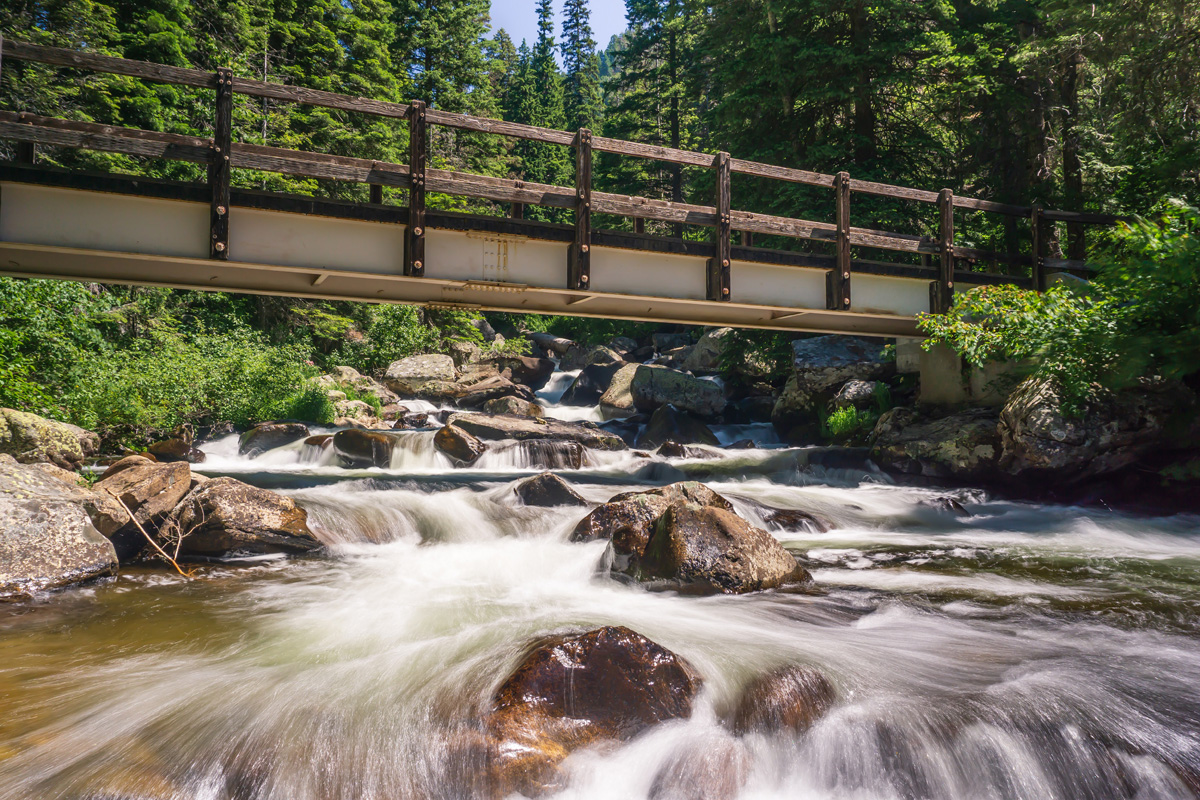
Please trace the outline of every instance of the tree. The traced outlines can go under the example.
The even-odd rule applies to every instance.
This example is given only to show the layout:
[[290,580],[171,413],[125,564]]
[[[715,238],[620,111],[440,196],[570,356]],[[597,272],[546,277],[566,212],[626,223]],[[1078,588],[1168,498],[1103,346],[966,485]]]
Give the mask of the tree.
[[602,101],[600,89],[599,60],[590,25],[587,0],[565,0],[564,8],[562,52],[565,76],[564,85],[564,108],[567,127],[572,130],[587,128],[598,132],[602,114]]

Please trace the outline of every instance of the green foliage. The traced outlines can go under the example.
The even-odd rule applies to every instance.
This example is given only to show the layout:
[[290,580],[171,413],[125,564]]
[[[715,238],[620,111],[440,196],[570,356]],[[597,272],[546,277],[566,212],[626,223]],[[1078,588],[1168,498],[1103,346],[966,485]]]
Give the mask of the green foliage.
[[746,385],[756,382],[764,382],[775,386],[782,385],[790,372],[792,359],[791,336],[785,332],[741,329],[735,329],[725,336],[719,362],[719,368],[722,378],[733,385]]
[[662,325],[655,323],[643,323],[619,320],[549,315],[521,315],[511,314],[506,316],[518,330],[528,330],[532,332],[550,332],[584,345],[606,344],[618,335],[637,340],[644,338],[661,329]]
[[376,394],[368,391],[361,391],[350,385],[344,385],[338,389],[347,395],[347,400],[364,402],[371,407],[375,416],[379,416],[382,410],[382,404]]
[[344,342],[342,346],[330,356],[330,362],[351,366],[366,374],[380,373],[393,361],[412,355],[437,349],[440,343],[440,337],[436,329],[422,320],[419,309],[413,306],[388,304],[369,307],[369,319],[362,337]]
[[510,338],[500,342],[494,342],[490,344],[487,351],[489,355],[504,357],[517,357],[528,356],[532,351],[532,344],[528,339],[522,338]]
[[855,440],[864,438],[873,428],[880,415],[871,409],[857,409],[851,406],[833,410],[823,421],[822,430],[826,438],[837,441]]

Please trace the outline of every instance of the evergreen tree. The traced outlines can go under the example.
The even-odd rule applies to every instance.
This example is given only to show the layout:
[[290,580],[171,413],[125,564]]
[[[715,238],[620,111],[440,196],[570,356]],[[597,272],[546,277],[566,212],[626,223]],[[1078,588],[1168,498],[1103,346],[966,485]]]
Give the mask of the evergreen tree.
[[393,0],[393,16],[398,33],[393,51],[393,62],[413,77],[413,99],[423,100],[431,106],[447,111],[468,112],[479,107],[474,91],[487,85],[488,64],[484,54],[483,41],[488,25],[488,0]]
[[565,0],[564,8],[562,52],[565,76],[564,85],[564,108],[567,127],[571,129],[588,128],[598,133],[602,112],[602,102],[600,88],[600,63],[590,25],[587,0]]

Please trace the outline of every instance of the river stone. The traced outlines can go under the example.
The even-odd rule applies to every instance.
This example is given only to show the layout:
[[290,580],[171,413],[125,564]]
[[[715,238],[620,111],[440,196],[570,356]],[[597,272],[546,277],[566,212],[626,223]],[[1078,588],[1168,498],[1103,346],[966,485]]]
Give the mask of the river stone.
[[86,512],[95,530],[109,538],[129,522],[131,516],[112,495],[91,490],[82,485],[78,474],[47,463],[20,465],[10,456],[0,454],[0,493],[16,499],[42,499],[47,501],[76,503]]
[[832,407],[836,409],[850,408],[863,409],[869,408],[874,404],[877,391],[881,383],[874,381],[853,380],[844,383],[834,396],[831,402]]
[[490,400],[483,404],[482,411],[489,414],[507,414],[531,417],[544,417],[544,410],[540,405],[515,397],[507,396]]
[[751,753],[743,742],[724,733],[710,733],[696,741],[689,739],[685,746],[671,753],[664,761],[653,781],[648,796],[648,800],[735,800],[748,778],[752,764]]
[[600,400],[601,411],[608,418],[631,416],[638,411],[652,411],[666,404],[707,417],[717,415],[726,405],[724,393],[720,386],[712,381],[702,380],[665,366],[630,364],[617,371]]
[[181,555],[219,557],[241,554],[300,553],[317,549],[322,545],[307,525],[307,513],[289,497],[252,486],[228,477],[217,477],[205,482],[187,496],[163,526],[164,533],[182,536]]
[[608,346],[613,350],[623,356],[632,353],[637,350],[639,346],[637,341],[631,338],[622,336],[616,336],[609,341]]
[[742,593],[778,587],[786,583],[805,582],[812,579],[790,553],[771,535],[752,525],[730,510],[684,502],[671,503],[659,519],[640,559],[631,566],[631,571],[642,580],[662,579],[696,593]]
[[685,333],[656,333],[651,336],[652,343],[659,352],[663,352],[690,345],[692,343],[690,334]]
[[490,741],[488,771],[493,797],[506,797],[516,791],[532,798],[563,787],[558,765],[575,749],[602,741],[626,741],[660,722],[689,717],[702,682],[691,666],[672,652],[625,627],[603,627],[586,633],[552,637],[539,642],[495,692],[484,726]]
[[336,432],[332,438],[332,445],[337,456],[350,467],[389,467],[391,463],[392,453],[397,441],[394,435],[378,431],[350,429]]
[[721,357],[732,333],[734,329],[726,327],[707,331],[680,362],[678,366],[682,369],[694,372],[716,372],[720,367]]
[[392,391],[404,397],[412,397],[418,395],[431,384],[438,382],[453,383],[456,375],[454,359],[450,356],[442,354],[427,354],[411,356],[391,363],[384,376],[384,384]]
[[913,409],[901,407],[887,412],[878,421],[871,435],[871,459],[882,468],[907,474],[938,478],[975,479],[986,480],[996,478],[1001,451],[996,410],[983,408],[969,409],[948,414],[923,416]]
[[117,574],[118,560],[112,543],[94,528],[86,512],[78,503],[37,497],[17,497],[0,490],[0,601],[27,599],[40,592],[57,589],[96,578]]
[[851,380],[869,381],[887,378],[896,372],[894,362],[883,361],[881,342],[858,337],[831,335],[797,340],[792,343],[792,371],[772,411],[772,421],[781,435],[790,438],[796,429],[816,422],[818,408],[826,403],[836,389]]
[[[452,385],[453,395],[444,395],[440,398],[426,397],[429,399],[445,401],[454,400],[459,407],[473,409],[479,408],[491,400],[507,397],[512,397],[532,403],[536,402],[536,397],[529,387],[515,383],[502,375],[493,373],[489,374],[481,371],[477,373],[465,372],[458,382]],[[495,370],[494,366],[488,365],[488,370]]]
[[395,421],[392,427],[397,430],[414,429],[426,428],[429,424],[429,414],[426,412],[406,411]]
[[553,507],[566,505],[587,506],[587,501],[572,489],[566,481],[551,472],[544,472],[539,475],[521,481],[515,488],[515,492],[527,506]]
[[659,456],[663,458],[676,458],[709,459],[716,458],[717,454],[699,447],[695,447],[681,444],[671,440],[662,443],[656,451]]
[[667,404],[655,410],[641,435],[637,439],[636,444],[637,448],[653,449],[669,441],[681,444],[704,444],[716,447],[720,444],[715,434],[702,422],[687,412],[677,409],[673,405]]
[[160,462],[185,461],[191,463],[202,463],[206,457],[202,451],[192,447],[190,443],[181,438],[173,438],[153,443],[147,447],[147,452],[151,454]]
[[486,445],[477,437],[451,422],[437,431],[434,438],[434,443],[438,450],[460,464],[470,464],[477,460],[487,449]]
[[1148,379],[1139,387],[1107,395],[1092,402],[1081,416],[1071,418],[1063,412],[1060,394],[1050,381],[1030,377],[1016,388],[1001,411],[998,429],[1002,449],[1001,466],[1006,473],[1028,479],[1051,478],[1056,481],[1074,482],[1114,472],[1130,465],[1149,453],[1180,448],[1188,444],[1188,428],[1196,419],[1196,396],[1180,383]]
[[[129,456],[109,467],[93,487],[94,492],[105,493],[116,498],[133,514],[136,521],[144,527],[153,526],[166,516],[181,501],[190,488],[191,474],[188,464],[183,462],[158,463],[136,456]],[[129,536],[136,541],[133,530],[128,530]],[[131,524],[125,528],[136,528]]]
[[515,383],[524,385],[535,391],[541,390],[549,381],[554,371],[555,365],[551,359],[528,356],[490,356],[486,360],[495,365]]
[[73,425],[47,419],[34,414],[0,407],[0,454],[9,454],[22,463],[51,463],[61,468],[74,470],[80,466],[85,458],[95,452],[100,441],[96,434]]
[[448,347],[449,353],[455,365],[460,368],[466,365],[476,363],[481,360],[483,352],[479,345],[473,342],[464,340],[458,340],[450,343]]
[[580,469],[586,461],[586,448],[577,442],[554,440],[526,440],[517,443],[525,457],[524,466],[543,469]]
[[471,413],[455,413],[449,417],[448,422],[484,440],[544,440],[575,441],[586,447],[601,450],[623,450],[627,447],[620,438],[597,428],[581,424],[555,420],[503,415],[490,415]]
[[306,425],[292,422],[269,422],[259,424],[243,433],[239,439],[239,454],[253,458],[268,451],[308,437],[310,433]]
[[768,734],[782,732],[800,735],[831,708],[836,699],[836,692],[826,677],[818,670],[809,666],[793,665],[769,672],[756,678],[744,689],[739,703],[733,715],[732,726],[735,732],[742,734],[756,732]]
[[561,404],[575,406],[595,406],[612,383],[614,375],[625,366],[624,361],[610,364],[594,364],[582,368],[579,373],[560,399]]
[[559,369],[566,371],[578,370],[590,365],[622,363],[623,359],[621,355],[611,348],[601,345],[586,347],[577,345],[570,348],[561,358],[559,364]]

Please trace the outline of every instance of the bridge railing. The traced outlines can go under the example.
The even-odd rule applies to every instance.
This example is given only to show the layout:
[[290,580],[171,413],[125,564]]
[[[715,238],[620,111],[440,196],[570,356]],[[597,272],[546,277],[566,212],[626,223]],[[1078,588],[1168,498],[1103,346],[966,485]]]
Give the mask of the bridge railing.
[[[18,159],[32,164],[36,145],[87,149],[207,165],[211,195],[211,259],[228,260],[231,169],[242,168],[299,176],[370,184],[372,202],[381,202],[383,185],[409,190],[404,273],[415,278],[424,275],[427,191],[511,204],[513,215],[520,217],[525,204],[574,210],[575,224],[567,260],[568,288],[589,290],[593,212],[633,218],[640,234],[642,219],[715,228],[707,269],[708,299],[731,301],[732,231],[740,232],[740,255],[755,261],[754,234],[833,243],[834,256],[814,256],[805,265],[827,265],[827,307],[831,310],[851,310],[851,282],[855,271],[888,272],[889,263],[852,258],[853,247],[917,254],[937,265],[920,273],[930,275],[930,309],[942,313],[950,307],[956,279],[976,283],[1016,282],[1044,289],[1049,271],[1089,271],[1084,261],[1048,257],[1047,226],[1060,221],[1072,226],[1113,224],[1123,219],[1112,215],[1051,210],[959,196],[947,188],[937,192],[854,179],[846,172],[830,175],[733,158],[727,153],[704,153],[596,136],[586,129],[570,132],[428,108],[421,101],[399,104],[240,77],[225,69],[209,72],[7,40],[0,41],[0,57],[205,89],[215,90],[214,136],[206,138],[110,126],[0,110],[0,138],[19,141]],[[409,130],[409,165],[234,142],[232,136],[233,94],[293,102],[407,121]],[[575,187],[557,186],[427,167],[430,125],[573,147],[577,156]],[[716,170],[714,204],[699,205],[592,190],[592,159],[594,151]],[[834,224],[731,209],[731,177],[733,173],[833,190]],[[855,193],[936,205],[939,220],[937,237],[867,229],[851,225],[851,196]],[[956,208],[1030,220],[1031,254],[1002,253],[956,244],[954,218]],[[956,269],[960,259],[1030,267],[1031,278]]]

